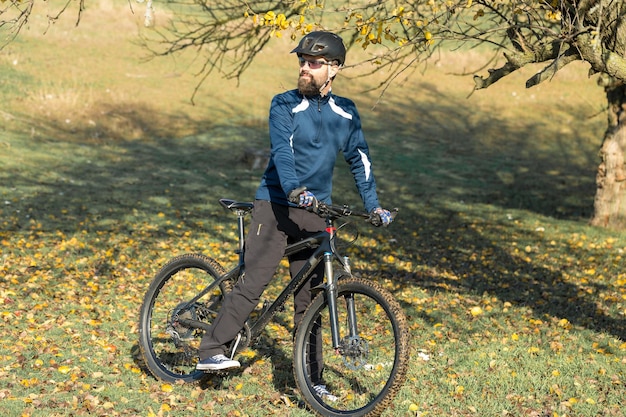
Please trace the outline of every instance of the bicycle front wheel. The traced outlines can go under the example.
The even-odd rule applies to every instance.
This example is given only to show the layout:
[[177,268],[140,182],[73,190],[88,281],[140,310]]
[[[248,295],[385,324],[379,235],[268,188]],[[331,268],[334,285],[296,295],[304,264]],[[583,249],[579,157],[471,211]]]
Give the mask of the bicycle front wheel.
[[146,293],[140,311],[139,336],[139,345],[147,369],[158,379],[169,382],[183,381],[190,382],[201,379],[204,373],[195,369],[198,359],[198,348],[204,331],[201,326],[206,327],[212,322],[220,308],[225,293],[232,288],[230,281],[221,282],[199,299],[192,301],[203,290],[225,273],[224,269],[214,259],[198,254],[186,254],[174,258],[161,268],[153,280]]
[[[341,343],[338,349],[332,346],[328,304],[326,294],[320,292],[306,311],[297,330],[294,347],[294,374],[297,385],[306,402],[315,413],[324,416],[378,416],[387,408],[405,381],[409,360],[409,335],[407,321],[401,307],[391,294],[376,283],[362,278],[351,278],[338,281],[337,310]],[[323,385],[331,395],[321,395],[319,385]]]

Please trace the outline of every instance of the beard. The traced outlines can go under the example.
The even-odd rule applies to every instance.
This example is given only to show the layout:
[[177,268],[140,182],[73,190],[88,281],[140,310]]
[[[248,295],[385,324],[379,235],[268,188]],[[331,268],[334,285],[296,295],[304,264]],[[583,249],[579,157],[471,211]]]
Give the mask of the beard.
[[320,87],[312,75],[308,74],[304,74],[299,76],[298,83],[298,90],[302,95],[307,96],[315,96],[320,94]]

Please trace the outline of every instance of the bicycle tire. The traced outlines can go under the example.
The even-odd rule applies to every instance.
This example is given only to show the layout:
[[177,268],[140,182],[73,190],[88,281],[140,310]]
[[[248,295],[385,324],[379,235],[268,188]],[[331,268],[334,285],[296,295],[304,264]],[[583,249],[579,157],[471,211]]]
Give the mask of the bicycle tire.
[[[347,345],[338,351],[333,348],[330,332],[327,297],[324,292],[317,295],[303,316],[296,333],[294,345],[294,375],[297,386],[305,401],[314,413],[327,417],[352,416],[378,416],[387,408],[405,381],[409,362],[409,334],[407,320],[399,304],[392,295],[378,284],[363,278],[348,278],[339,280],[337,287],[338,293],[337,304],[340,333]],[[313,355],[309,342],[313,333],[321,327],[321,338],[324,357],[319,369],[323,369],[323,379],[319,380],[314,374],[315,363],[309,358]],[[347,310],[345,301],[351,297],[355,300],[357,323],[359,327],[358,338],[345,339],[347,324]],[[336,398],[334,402],[328,397],[319,397],[313,387],[321,383],[325,385]]]
[[232,288],[230,281],[223,282],[211,292],[183,311],[183,306],[209,284],[225,273],[224,268],[212,258],[199,254],[185,254],[173,258],[160,269],[151,283],[146,293],[140,310],[139,337],[139,347],[146,367],[153,376],[162,381],[171,382],[181,381],[188,382],[196,381],[204,377],[204,372],[195,369],[198,359],[197,353],[203,330],[186,326],[179,321],[180,317],[203,321],[208,324],[214,319],[221,305],[224,294]]

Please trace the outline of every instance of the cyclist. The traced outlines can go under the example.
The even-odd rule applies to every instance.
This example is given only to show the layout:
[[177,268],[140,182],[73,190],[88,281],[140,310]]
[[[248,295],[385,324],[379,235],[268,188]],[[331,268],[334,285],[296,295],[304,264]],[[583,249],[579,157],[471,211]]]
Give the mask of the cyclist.
[[[316,200],[330,203],[333,171],[338,153],[342,152],[350,168],[366,210],[379,214],[383,225],[388,225],[392,220],[390,212],[380,207],[367,143],[364,138],[356,106],[351,100],[332,94],[331,89],[335,77],[345,62],[346,49],[341,38],[332,32],[316,31],[304,36],[292,53],[296,53],[300,64],[298,88],[276,95],[271,102],[269,121],[271,157],[256,193],[251,223],[245,243],[245,275],[225,298],[220,312],[202,339],[199,350],[200,360],[196,368],[205,371],[214,371],[240,367],[239,362],[225,356],[226,345],[234,339],[259,301],[260,297],[277,269],[287,244],[306,238],[325,229],[325,221],[315,214],[300,208],[312,206]],[[324,271],[320,263],[310,280],[294,294],[294,322],[296,326],[311,300],[311,288],[321,284]],[[291,275],[297,273],[313,252],[303,251],[289,259]],[[322,382],[321,375],[322,369],[311,370],[318,374],[319,384],[316,389],[321,396],[329,394]],[[316,363],[322,363],[321,352],[314,352]]]

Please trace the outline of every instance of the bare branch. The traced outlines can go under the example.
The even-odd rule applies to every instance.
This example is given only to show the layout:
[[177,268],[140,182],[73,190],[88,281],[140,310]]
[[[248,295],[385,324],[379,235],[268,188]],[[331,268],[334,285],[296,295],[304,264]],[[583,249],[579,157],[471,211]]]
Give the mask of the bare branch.
[[23,2],[15,0],[11,0],[7,5],[0,10],[0,16],[3,18],[0,21],[0,28],[8,27],[9,31],[9,36],[0,43],[0,51],[16,37],[27,22],[31,14],[34,4],[34,0]]
[[512,73],[520,68],[522,68],[516,64],[514,64],[509,60],[509,58],[505,53],[505,57],[507,57],[507,62],[501,67],[497,69],[492,69],[488,70],[489,74],[486,78],[476,75],[474,76],[475,90],[487,88],[504,77]]
[[558,71],[570,63],[576,61],[580,60],[581,58],[577,51],[573,48],[569,48],[566,52],[555,59],[546,67],[541,71],[536,74],[532,77],[526,82],[526,87],[529,88],[534,86],[542,82],[552,78]]
[[556,60],[559,56],[559,48],[562,44],[558,42],[552,42],[537,47],[536,50],[518,54],[514,53],[510,54],[505,53],[504,55],[507,61],[501,68],[489,70],[489,75],[485,78],[478,76],[474,76],[475,89],[482,89],[490,86],[504,77],[521,68],[529,64],[545,62],[553,59]]

